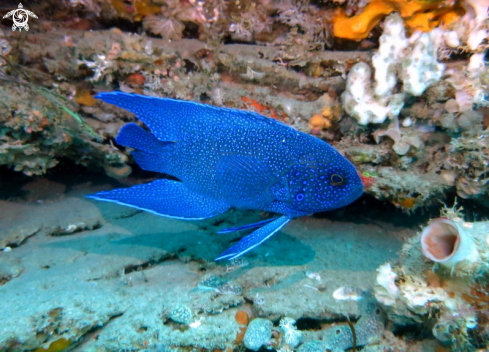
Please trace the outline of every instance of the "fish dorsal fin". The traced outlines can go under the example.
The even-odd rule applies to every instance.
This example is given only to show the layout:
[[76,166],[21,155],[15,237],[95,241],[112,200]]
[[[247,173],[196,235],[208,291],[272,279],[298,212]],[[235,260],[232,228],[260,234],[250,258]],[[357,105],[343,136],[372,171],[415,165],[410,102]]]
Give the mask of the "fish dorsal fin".
[[223,156],[216,165],[216,177],[225,198],[230,205],[240,208],[245,208],[258,209],[274,200],[274,198],[271,192],[271,186],[276,182],[273,171],[261,158],[254,156],[232,154]]
[[250,111],[216,107],[191,101],[186,101],[167,98],[162,98],[116,92],[96,94],[96,98],[125,109],[136,114],[138,119],[144,122],[156,137],[161,141],[177,141],[183,132],[200,132],[210,126],[227,126],[231,125],[236,126],[253,123],[263,123],[268,125],[279,126],[282,128],[291,128],[282,123]]

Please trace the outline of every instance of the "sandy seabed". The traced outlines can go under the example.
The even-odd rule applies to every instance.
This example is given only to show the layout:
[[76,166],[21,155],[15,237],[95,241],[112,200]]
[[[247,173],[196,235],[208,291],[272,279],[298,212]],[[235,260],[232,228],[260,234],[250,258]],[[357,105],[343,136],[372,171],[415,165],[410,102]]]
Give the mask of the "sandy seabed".
[[[339,287],[350,286],[364,290],[374,287],[377,266],[396,258],[404,239],[414,235],[417,228],[396,226],[391,223],[370,221],[359,214],[348,215],[356,220],[350,222],[311,217],[296,219],[263,245],[244,256],[245,266],[233,265],[226,261],[214,262],[214,258],[240,238],[240,233],[216,234],[219,229],[258,221],[263,213],[231,211],[216,218],[203,221],[183,221],[161,217],[124,206],[87,199],[85,195],[115,187],[111,180],[67,182],[45,178],[23,184],[16,194],[0,202],[0,262],[0,351],[28,351],[43,346],[39,351],[55,351],[47,348],[54,343],[70,345],[69,349],[75,351],[132,351],[163,348],[192,350],[239,349],[235,339],[241,329],[234,316],[240,310],[247,312],[250,317],[264,317],[276,322],[285,316],[304,322],[316,322],[317,326],[358,317],[358,302],[336,300],[332,294]],[[205,275],[215,275],[238,284],[243,289],[240,295],[224,294],[197,288]],[[176,324],[170,317],[172,310],[182,305],[191,309],[193,325]]]

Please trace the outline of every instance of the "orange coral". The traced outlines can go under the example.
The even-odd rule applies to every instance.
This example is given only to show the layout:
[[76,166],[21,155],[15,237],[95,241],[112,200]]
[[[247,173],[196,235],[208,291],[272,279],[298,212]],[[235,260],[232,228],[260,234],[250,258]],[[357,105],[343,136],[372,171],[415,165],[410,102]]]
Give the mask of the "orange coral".
[[365,174],[357,170],[357,172],[359,176],[364,187],[365,188],[369,188],[373,186],[374,183],[375,185],[375,178],[367,174]]
[[317,114],[312,116],[309,122],[309,127],[313,130],[320,130],[329,128],[331,126],[331,122],[327,119],[320,115]]
[[37,348],[34,352],[59,352],[64,350],[68,348],[71,344],[71,339],[61,338],[53,342],[47,347],[41,347]]
[[370,32],[379,22],[384,17],[395,11],[399,13],[405,20],[405,25],[409,31],[429,31],[441,24],[448,25],[464,14],[464,11],[458,2],[454,3],[449,1],[439,0],[424,1],[418,0],[372,0],[363,10],[360,14],[349,17],[341,10],[336,13],[334,20],[334,34],[336,37],[354,40],[360,40],[366,38]]
[[131,74],[127,79],[127,83],[131,85],[141,86],[145,83],[145,79],[143,75],[139,73],[133,73],[135,74]]
[[95,99],[88,90],[80,90],[76,92],[75,99],[76,103],[87,106],[93,106],[97,103]]
[[275,108],[261,104],[256,100],[255,99],[244,96],[241,99],[246,105],[248,108],[265,115],[271,117],[269,118],[278,119],[284,121],[287,117],[285,113],[279,113]]
[[326,106],[321,112],[321,114],[317,114],[313,115],[309,121],[309,125],[312,134],[318,134],[322,130],[331,128],[333,125],[333,123],[338,121],[340,117],[340,112],[339,105],[335,106],[336,107]]
[[254,99],[246,97],[242,97],[242,101],[250,105],[258,112],[263,112],[268,109],[268,107],[259,103]]
[[144,16],[150,15],[154,15],[161,14],[161,5],[153,4],[153,0],[131,0],[127,1],[121,0],[111,0],[112,5],[115,11],[122,17],[129,18],[135,21],[141,21]]
[[409,198],[398,199],[400,200],[392,202],[394,203],[394,204],[406,209],[411,209],[414,207],[415,203],[415,198],[411,197],[407,197]]
[[235,317],[236,322],[241,325],[248,325],[249,319],[248,313],[246,311],[240,310],[236,312]]

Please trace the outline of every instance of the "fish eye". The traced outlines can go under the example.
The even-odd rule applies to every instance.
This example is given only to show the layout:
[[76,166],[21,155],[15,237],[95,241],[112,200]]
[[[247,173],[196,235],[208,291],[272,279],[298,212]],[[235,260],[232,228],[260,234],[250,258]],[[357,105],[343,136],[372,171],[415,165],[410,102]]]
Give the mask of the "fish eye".
[[343,184],[344,180],[341,176],[337,174],[333,174],[330,179],[331,183],[333,186],[337,186]]
[[295,200],[299,202],[303,201],[304,199],[304,194],[302,193],[297,193],[295,197]]

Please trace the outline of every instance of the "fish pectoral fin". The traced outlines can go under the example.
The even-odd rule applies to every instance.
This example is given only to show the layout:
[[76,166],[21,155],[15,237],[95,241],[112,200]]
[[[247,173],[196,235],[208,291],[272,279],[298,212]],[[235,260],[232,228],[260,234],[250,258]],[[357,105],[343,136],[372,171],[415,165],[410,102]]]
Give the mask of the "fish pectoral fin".
[[231,228],[224,229],[217,232],[219,234],[224,234],[243,230],[248,229],[260,227],[269,223],[279,218],[277,217],[269,219],[268,219],[255,223],[245,225]]
[[209,218],[224,212],[231,207],[223,202],[219,202],[191,191],[181,182],[172,180],[160,179],[147,184],[138,185],[127,188],[116,189],[109,191],[100,192],[93,195],[87,195],[88,198],[115,203],[147,211],[155,214],[172,218],[191,220],[197,220]]
[[217,258],[215,260],[227,259],[230,260],[236,259],[245,253],[258,246],[268,239],[277,232],[289,222],[291,218],[283,216],[270,223],[256,230],[249,235],[244,237],[235,245],[228,249],[224,252]]
[[235,154],[223,156],[216,165],[216,177],[222,191],[223,195],[230,205],[240,208],[257,209],[273,201],[273,195],[270,191],[271,186],[275,182],[274,175],[269,166],[257,156],[251,156]]

